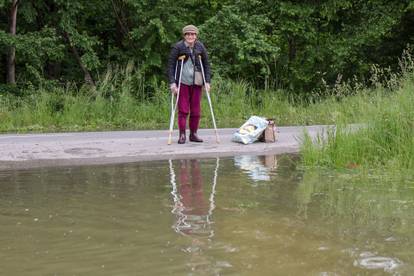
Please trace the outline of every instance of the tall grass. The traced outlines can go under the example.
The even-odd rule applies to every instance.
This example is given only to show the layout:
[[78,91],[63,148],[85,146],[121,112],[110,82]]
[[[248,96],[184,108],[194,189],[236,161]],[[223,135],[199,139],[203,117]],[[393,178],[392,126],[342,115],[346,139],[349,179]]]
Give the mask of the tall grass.
[[[29,89],[20,97],[4,94],[0,95],[0,132],[52,131],[114,130],[153,129],[168,129],[170,114],[170,95],[167,82],[141,74],[139,67],[131,63],[123,67],[109,67],[104,75],[100,76],[96,83],[96,87],[77,87],[73,85],[44,87],[39,89]],[[216,76],[212,83],[211,96],[218,127],[238,127],[252,115],[274,118],[279,126],[290,125],[332,124],[370,121],[368,114],[378,114],[378,110],[394,104],[398,93],[389,93],[401,84],[401,76],[389,74],[385,86],[378,85],[385,74],[380,68],[375,68],[371,82],[377,88],[370,90],[356,82],[343,83],[339,81],[334,86],[323,91],[323,100],[317,98],[311,103],[291,100],[283,90],[257,90],[247,82],[224,79]],[[202,105],[202,117],[201,128],[211,128],[212,124],[208,103],[204,98]],[[412,67],[412,59],[402,59],[401,66],[407,73]]]
[[[96,88],[86,87],[77,87],[70,85],[63,87],[51,87],[25,91],[26,96],[0,95],[0,132],[48,131],[64,131],[134,129],[163,129],[168,128],[170,116],[170,93],[166,82],[144,77],[130,64],[125,68],[108,68],[107,72],[97,83]],[[248,83],[241,81],[237,82],[224,79],[216,78],[211,89],[211,96],[218,127],[239,127],[250,115],[257,115],[274,118],[279,125],[295,125],[321,123],[334,123],[336,118],[333,104],[337,105],[334,100],[308,107],[292,104],[284,95],[283,91],[257,91]],[[212,124],[208,102],[204,99],[202,103],[202,128],[211,128]]]
[[[61,88],[57,87],[52,90],[44,90],[30,91],[28,96],[20,97],[8,95],[0,95],[0,132],[33,131],[64,131],[134,129],[167,129],[170,117],[170,95],[166,83],[160,82],[152,92],[152,96],[143,98],[142,93],[136,93],[135,88],[122,83],[118,89],[111,84],[105,83],[95,89],[85,90],[85,88],[76,89],[72,87]],[[333,99],[328,99],[317,104],[307,105],[293,104],[284,96],[283,91],[256,91],[248,83],[217,79],[212,86],[211,93],[212,102],[218,127],[238,127],[248,118],[252,115],[257,115],[276,119],[278,125],[334,124],[341,113],[355,114],[363,107],[358,102],[348,105],[342,104]],[[201,128],[212,128],[210,109],[205,98],[202,103],[202,115]]]
[[[350,122],[345,113],[341,113],[341,119],[337,122],[343,122],[337,125],[336,131],[329,131],[314,144],[308,136],[305,140],[302,149],[304,164],[310,166],[319,166],[343,168],[381,168],[414,169],[414,67],[412,59],[408,55],[408,59],[402,61],[402,72],[394,86],[396,90],[391,93],[379,84],[370,94],[370,104],[361,109],[360,122],[363,122],[363,127],[356,131],[352,131],[345,125]],[[361,103],[367,102],[361,99]],[[389,94],[384,96],[385,92]],[[360,98],[365,96],[356,96]]]
[[70,130],[74,131],[87,130],[139,129],[150,129],[159,128],[165,125],[169,114],[169,94],[165,85],[151,84],[155,88],[150,99],[144,92],[144,78],[134,69],[132,64],[128,64],[125,68],[110,68],[94,88],[88,87],[77,88],[73,86],[59,87],[54,87],[50,90],[41,89],[36,91],[25,91],[28,96],[20,97],[9,95],[0,95],[0,131],[4,132],[19,131],[57,131]]

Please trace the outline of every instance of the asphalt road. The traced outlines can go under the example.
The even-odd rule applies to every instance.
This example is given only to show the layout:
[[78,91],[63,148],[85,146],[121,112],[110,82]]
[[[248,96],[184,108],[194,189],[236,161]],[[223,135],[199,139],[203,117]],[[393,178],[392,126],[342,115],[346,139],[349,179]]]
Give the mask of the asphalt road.
[[124,131],[102,132],[62,133],[38,134],[6,134],[0,135],[0,170],[40,167],[124,163],[142,161],[187,158],[196,158],[244,155],[249,154],[260,155],[290,153],[297,153],[305,130],[314,138],[319,133],[323,133],[327,126],[308,126],[306,127],[278,127],[278,141],[274,143],[265,143],[257,142],[253,144],[245,145],[237,143],[231,141],[232,135],[238,129],[219,129],[220,143],[216,143],[214,130],[210,129],[199,130],[199,136],[204,139],[203,143],[188,142],[182,145],[177,144],[178,132],[174,131],[172,144],[167,146],[168,131]]

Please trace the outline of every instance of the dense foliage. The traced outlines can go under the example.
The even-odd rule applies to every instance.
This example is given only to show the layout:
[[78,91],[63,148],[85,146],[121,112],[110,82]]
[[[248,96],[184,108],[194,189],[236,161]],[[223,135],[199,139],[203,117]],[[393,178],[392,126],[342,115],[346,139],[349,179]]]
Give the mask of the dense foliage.
[[[293,1],[239,0],[235,1],[201,0],[88,0],[53,0],[33,1],[0,0],[0,51],[2,64],[8,64],[10,49],[15,48],[16,80],[17,87],[38,86],[47,84],[88,83],[94,86],[111,67],[135,64],[135,77],[144,78],[149,88],[156,81],[164,80],[166,62],[170,46],[180,38],[180,31],[183,26],[190,23],[200,26],[201,38],[209,50],[214,74],[227,78],[247,80],[262,88],[273,87],[292,91],[297,94],[308,94],[319,90],[327,84],[335,84],[339,75],[342,81],[356,77],[361,81],[366,77],[374,64],[394,70],[403,49],[414,42],[414,0],[321,0]],[[8,66],[1,66],[0,71],[0,90],[10,89],[14,86],[6,86]],[[10,33],[11,15],[14,3],[17,9],[16,35]],[[150,94],[152,89],[145,89]]]

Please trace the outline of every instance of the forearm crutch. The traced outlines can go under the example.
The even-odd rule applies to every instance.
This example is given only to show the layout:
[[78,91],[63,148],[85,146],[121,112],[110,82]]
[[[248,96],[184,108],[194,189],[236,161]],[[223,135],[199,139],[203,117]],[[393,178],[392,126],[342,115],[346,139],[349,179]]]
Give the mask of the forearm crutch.
[[[206,89],[205,89],[211,113],[213,124],[216,136],[216,142],[219,143],[220,143],[218,134],[216,124],[213,110],[212,105],[211,99],[210,98],[209,91]],[[201,67],[204,84],[206,84],[206,82],[203,65],[202,60],[202,59],[201,55],[198,55]]]
[[177,72],[177,68],[178,60],[181,60],[181,66],[180,71],[178,84],[178,88],[177,97],[175,105],[174,104],[174,93],[171,93],[171,109],[170,124],[168,141],[168,145],[172,144],[171,143],[173,127],[174,123],[174,119],[176,110],[178,103],[180,91],[181,81],[182,74],[183,64],[185,57],[185,55],[183,55],[179,57],[178,58],[176,66],[176,70]]

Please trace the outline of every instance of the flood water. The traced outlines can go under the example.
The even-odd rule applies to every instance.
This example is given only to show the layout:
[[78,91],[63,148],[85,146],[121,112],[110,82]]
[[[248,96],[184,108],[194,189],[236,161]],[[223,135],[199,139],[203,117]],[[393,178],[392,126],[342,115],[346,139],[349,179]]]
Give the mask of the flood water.
[[162,161],[115,165],[33,169],[0,172],[0,275],[414,275],[414,181],[408,177],[393,178],[376,175],[361,175],[354,172],[329,172],[297,169],[297,156],[241,156],[232,158]]

